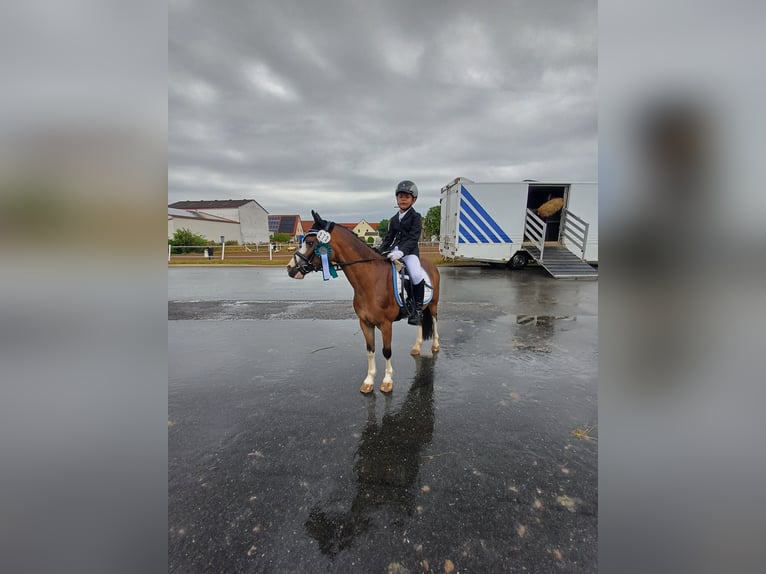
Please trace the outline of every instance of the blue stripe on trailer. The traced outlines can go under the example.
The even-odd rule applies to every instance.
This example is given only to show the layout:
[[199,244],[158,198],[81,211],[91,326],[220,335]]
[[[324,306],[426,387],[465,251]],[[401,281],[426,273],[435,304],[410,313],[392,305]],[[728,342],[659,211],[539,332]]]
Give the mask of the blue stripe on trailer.
[[512,241],[499,225],[486,211],[480,204],[468,191],[465,187],[461,185],[461,194],[476,210],[497,233],[504,242],[512,243]]
[[461,198],[461,219],[467,222],[471,221],[477,225],[482,229],[489,239],[488,240],[481,237],[483,243],[487,243],[491,242],[495,243],[499,243],[501,242],[488,226],[479,217],[473,210],[468,203]]
[[[460,220],[461,228],[466,228],[471,231],[474,236],[482,243],[489,243],[488,239],[482,234],[465,214],[461,212],[461,216]],[[463,206],[461,201],[461,208]]]

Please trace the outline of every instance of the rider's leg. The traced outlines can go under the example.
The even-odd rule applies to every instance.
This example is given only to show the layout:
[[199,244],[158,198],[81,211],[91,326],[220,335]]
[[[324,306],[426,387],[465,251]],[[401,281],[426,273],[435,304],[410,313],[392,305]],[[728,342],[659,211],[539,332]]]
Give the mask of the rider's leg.
[[422,321],[422,310],[424,295],[425,284],[424,280],[424,276],[418,256],[414,255],[406,255],[403,259],[412,283],[413,304],[411,317],[408,320],[408,324],[415,325],[420,325]]

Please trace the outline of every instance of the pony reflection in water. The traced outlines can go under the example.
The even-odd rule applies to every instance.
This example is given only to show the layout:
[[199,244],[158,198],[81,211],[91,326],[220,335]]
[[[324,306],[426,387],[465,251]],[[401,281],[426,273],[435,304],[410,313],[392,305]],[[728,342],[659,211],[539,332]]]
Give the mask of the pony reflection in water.
[[[433,389],[433,372],[435,359],[416,357],[416,374],[401,409],[394,413],[388,411],[388,405],[380,423],[377,422],[374,399],[369,401],[367,420],[355,456],[356,492],[348,510],[324,510],[318,505],[312,508],[305,526],[307,533],[318,542],[322,553],[333,556],[350,545],[356,537],[374,525],[374,517],[378,512],[392,515],[381,518],[387,524],[399,524],[415,511],[418,493],[417,480],[424,449],[431,443],[434,424]],[[339,506],[331,503],[327,506]]]

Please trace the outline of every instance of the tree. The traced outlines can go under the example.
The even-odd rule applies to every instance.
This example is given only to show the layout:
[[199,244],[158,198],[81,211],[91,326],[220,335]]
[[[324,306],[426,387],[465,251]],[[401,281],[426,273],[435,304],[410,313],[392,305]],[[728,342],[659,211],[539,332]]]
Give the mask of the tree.
[[[176,253],[185,253],[189,252],[196,253],[202,253],[204,247],[210,244],[211,242],[201,235],[193,233],[189,228],[181,228],[174,232],[173,238],[169,239],[169,244],[175,247],[179,247]],[[201,246],[198,248],[192,247],[194,246]]]
[[270,240],[276,243],[287,243],[291,241],[292,237],[289,233],[275,233],[271,235]]
[[440,230],[440,204],[429,209],[426,215],[423,219],[423,227],[428,241],[433,235],[439,236]]
[[378,228],[378,233],[381,238],[385,237],[388,231],[389,224],[389,220],[388,219],[384,219],[379,223]]

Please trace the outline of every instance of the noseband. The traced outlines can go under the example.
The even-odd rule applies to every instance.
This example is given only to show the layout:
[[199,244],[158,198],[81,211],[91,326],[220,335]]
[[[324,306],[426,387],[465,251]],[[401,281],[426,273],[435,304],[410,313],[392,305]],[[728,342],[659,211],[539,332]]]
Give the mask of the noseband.
[[316,254],[316,247],[309,255],[308,257],[302,254],[299,250],[294,253],[294,257],[303,262],[298,264],[294,267],[296,275],[299,272],[305,275],[318,269],[312,263],[314,259],[318,257],[317,252]]
[[[312,262],[321,255],[316,252],[320,245],[317,245],[308,256],[304,255],[298,249],[294,254],[294,258],[299,260],[294,268],[296,274],[299,272],[305,275],[318,269]],[[326,233],[328,239],[325,240],[329,242],[329,234],[335,226],[335,222],[320,220],[315,216],[315,226],[306,235],[318,235],[318,233]],[[312,215],[315,213],[312,210]]]
[[[305,256],[298,251],[294,252],[294,256],[303,261],[303,264],[297,264],[293,269],[304,274],[304,275],[313,271],[318,271],[319,269],[312,264],[313,260],[319,257],[316,247],[308,257]],[[364,263],[383,260],[384,262],[386,259],[374,258],[366,258],[357,260],[343,262],[337,261],[332,264],[337,270],[341,270],[342,268],[360,263]]]

